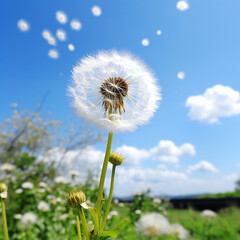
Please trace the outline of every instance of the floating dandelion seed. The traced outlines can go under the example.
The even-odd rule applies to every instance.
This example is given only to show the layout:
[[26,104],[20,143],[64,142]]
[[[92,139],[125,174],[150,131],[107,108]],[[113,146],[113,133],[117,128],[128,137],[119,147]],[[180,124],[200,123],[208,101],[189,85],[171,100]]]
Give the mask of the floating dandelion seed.
[[17,24],[20,31],[21,31],[25,32],[30,30],[30,26],[28,22],[26,20],[22,19],[20,19]]
[[150,43],[149,39],[145,38],[144,38],[141,43],[142,43],[143,46],[148,46]]
[[94,16],[100,16],[102,13],[102,9],[98,6],[96,5],[91,8],[93,9],[91,9]]
[[59,54],[57,50],[55,49],[50,49],[48,53],[48,56],[51,58],[55,59],[59,58]]
[[157,35],[161,35],[162,34],[162,30],[157,30],[156,33]]
[[188,239],[190,238],[190,234],[188,232],[182,225],[175,223],[176,224],[171,224],[170,227],[170,234],[172,234],[172,235],[184,240],[184,239]]
[[65,12],[61,11],[57,11],[56,14],[56,18],[59,23],[64,24],[68,21],[67,14],[66,16]]
[[48,42],[50,45],[54,45],[55,47],[56,43],[56,39],[53,37],[49,37]]
[[51,32],[48,30],[43,30],[42,35],[43,38],[47,40],[51,37],[52,37]]
[[111,132],[122,131],[134,131],[138,126],[148,122],[157,108],[160,98],[159,89],[155,82],[156,80],[153,75],[148,69],[145,64],[128,53],[123,53],[114,50],[107,52],[101,51],[95,56],[84,57],[73,69],[73,85],[68,88],[69,92],[73,99],[72,105],[79,116],[90,122],[94,123],[98,126],[104,128]]
[[56,37],[57,36],[59,40],[64,41],[67,39],[67,35],[65,31],[61,29],[58,29],[56,33]]
[[181,1],[179,1],[176,6],[178,10],[183,11],[185,11],[189,9],[189,3],[187,1],[183,0]]
[[186,75],[184,72],[179,72],[177,75],[178,78],[182,80],[185,79]]
[[70,51],[74,51],[75,50],[75,46],[73,44],[69,44],[68,47],[68,48]]
[[70,24],[71,28],[74,30],[79,31],[82,27],[82,25],[80,21],[76,19],[73,19]]

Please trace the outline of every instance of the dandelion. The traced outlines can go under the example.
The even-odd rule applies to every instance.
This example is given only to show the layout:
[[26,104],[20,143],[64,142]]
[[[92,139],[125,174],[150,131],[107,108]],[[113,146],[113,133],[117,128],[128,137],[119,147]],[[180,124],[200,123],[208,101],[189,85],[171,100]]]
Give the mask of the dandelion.
[[22,214],[15,214],[14,217],[15,219],[20,220],[22,218]]
[[55,47],[56,43],[56,39],[55,38],[51,36],[50,38],[49,36],[48,43],[50,45],[54,45]]
[[157,30],[156,33],[157,35],[161,35],[162,34],[162,30]]
[[21,183],[23,184],[21,185],[23,189],[32,189],[34,186],[32,182],[23,182],[25,183]]
[[59,58],[59,54],[57,50],[55,49],[50,49],[48,53],[48,56],[51,58],[55,59]]
[[67,39],[67,35],[65,31],[61,29],[58,29],[56,33],[57,38],[61,41],[65,41]]
[[170,225],[167,219],[162,215],[158,213],[150,213],[141,217],[136,223],[136,230],[139,232],[143,233],[144,235],[151,236],[160,236],[169,234],[170,226]]
[[189,239],[190,236],[188,231],[181,225],[176,223],[177,224],[171,224],[170,229],[170,234],[171,234],[179,238],[180,239]]
[[108,215],[107,219],[110,219],[114,216],[118,216],[118,212],[116,211],[110,211]]
[[70,51],[74,51],[75,50],[75,46],[73,44],[69,44],[68,47],[68,48]]
[[186,77],[186,74],[183,72],[179,72],[177,75],[178,78],[182,80]]
[[160,198],[154,198],[153,201],[153,203],[160,204],[162,203],[160,202],[162,202]]
[[23,214],[21,220],[21,226],[24,228],[34,224],[37,222],[37,215],[31,212],[26,212],[28,213]]
[[66,184],[68,182],[66,178],[62,176],[59,176],[55,178],[54,181],[55,183],[60,184]]
[[65,24],[68,20],[66,13],[62,11],[57,11],[56,13],[56,17],[57,21],[61,24]]
[[47,188],[48,186],[48,184],[44,182],[39,182],[39,187],[43,188]]
[[47,202],[43,201],[40,201],[38,204],[37,208],[41,211],[46,212],[50,210],[50,206]]
[[20,19],[17,24],[20,31],[25,32],[29,31],[30,30],[30,26],[28,22],[26,20],[22,19]]
[[79,172],[74,170],[72,170],[68,172],[70,174],[68,175],[74,176],[74,177],[79,175]]
[[6,184],[4,183],[0,183],[0,197],[1,199],[6,198],[7,198],[7,192],[8,188]]
[[73,19],[70,24],[70,25],[73,31],[74,30],[79,31],[82,27],[82,23],[77,19]]
[[118,205],[119,204],[119,200],[117,199],[115,199],[113,200],[114,204]]
[[135,214],[139,215],[143,212],[139,209],[137,209],[136,211],[135,209]]
[[0,170],[4,172],[8,173],[14,170],[15,170],[15,166],[9,163],[5,163],[1,165]]
[[59,216],[59,219],[62,221],[66,220],[69,216],[67,213],[65,214],[63,214]]
[[17,194],[21,194],[23,191],[23,189],[16,189],[15,193]]
[[183,11],[185,11],[189,9],[189,3],[187,1],[183,0],[182,0],[178,2],[176,6],[178,10]]
[[145,38],[141,41],[141,44],[144,46],[149,46],[150,42],[149,39]]
[[51,36],[52,38],[52,35],[50,31],[48,30],[43,30],[42,35],[42,37],[46,40],[48,40]]
[[120,202],[119,205],[119,207],[124,207],[126,205],[124,203]]
[[212,218],[217,216],[217,215],[214,211],[206,209],[207,210],[203,210],[201,213],[202,218],[203,217]]
[[95,5],[96,6],[93,6],[91,10],[92,10],[92,13],[93,15],[98,17],[99,16],[102,14],[102,10],[99,6]]
[[69,92],[73,99],[72,105],[79,116],[84,118],[89,122],[95,123],[98,127],[105,128],[110,132],[123,131],[134,131],[138,126],[148,122],[157,108],[160,97],[158,87],[155,83],[156,79],[148,69],[145,64],[128,53],[120,53],[116,51],[103,52],[103,51],[94,56],[90,56],[82,59],[73,69],[73,86],[69,87]]

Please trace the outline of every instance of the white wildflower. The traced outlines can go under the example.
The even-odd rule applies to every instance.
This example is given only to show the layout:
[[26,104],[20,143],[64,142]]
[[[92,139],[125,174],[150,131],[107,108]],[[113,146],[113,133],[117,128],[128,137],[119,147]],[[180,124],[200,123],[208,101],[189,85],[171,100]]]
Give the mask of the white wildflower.
[[40,201],[38,204],[37,208],[41,211],[45,212],[50,210],[50,206],[47,202],[43,201]]
[[203,210],[201,213],[201,216],[204,217],[210,218],[214,217],[218,216],[217,215],[214,211],[206,209],[207,210]]
[[41,193],[45,193],[47,191],[45,189],[41,188],[37,190],[39,191],[37,192]]
[[59,216],[59,219],[63,221],[67,219],[69,215],[66,213],[67,214],[63,214]]
[[34,186],[32,182],[26,182],[22,183],[21,187],[22,185],[22,188],[27,189],[32,189]]
[[170,229],[170,234],[171,234],[179,238],[180,239],[189,239],[190,237],[189,233],[182,225],[178,224],[171,224]]
[[15,193],[17,194],[21,194],[23,191],[23,189],[19,188],[21,189],[16,189]]
[[178,78],[182,80],[186,77],[186,74],[183,72],[179,72],[177,75]]
[[3,164],[2,164],[0,168],[2,170],[0,171],[8,172],[6,173],[13,171],[15,168],[15,166],[9,163],[5,163]]
[[117,204],[115,205],[119,204],[119,200],[118,199],[115,199],[113,200],[114,204]]
[[26,20],[22,19],[20,19],[17,24],[20,31],[21,31],[25,32],[30,30],[30,26],[28,22]]
[[62,11],[57,11],[56,14],[56,18],[59,23],[64,24],[68,21],[68,19],[66,13]]
[[31,212],[26,212],[28,213],[23,214],[21,220],[21,226],[24,227],[28,227],[28,226],[36,223],[37,219],[37,215]]
[[82,27],[82,23],[77,19],[73,19],[70,24],[71,28],[74,30],[79,31]]
[[74,51],[75,50],[75,46],[73,44],[69,44],[68,47],[68,48],[70,51]]
[[75,223],[76,225],[76,220],[74,219],[69,222],[74,225]]
[[139,215],[143,212],[139,209],[137,209],[136,211],[135,209],[135,214]]
[[55,177],[54,182],[58,184],[66,184],[68,182],[66,178],[62,176],[57,176],[59,177]]
[[98,6],[96,5],[91,8],[93,9],[91,9],[94,16],[100,16],[102,13],[102,9]]
[[47,198],[49,200],[55,199],[57,198],[53,195],[48,195]]
[[143,38],[141,42],[143,46],[149,46],[150,42],[149,39],[145,38],[144,39]]
[[68,175],[74,176],[78,176],[79,174],[79,172],[74,170],[70,170],[68,173],[70,174]]
[[118,216],[119,215],[117,211],[113,210],[115,211],[110,211],[107,218],[110,219],[114,216]]
[[7,198],[8,194],[7,191],[3,191],[5,192],[0,193],[0,198],[4,198],[3,199]]
[[73,86],[69,87],[69,92],[73,99],[72,105],[79,116],[84,118],[89,122],[95,123],[98,127],[107,128],[109,132],[124,131],[134,131],[138,126],[148,122],[157,108],[158,100],[160,100],[159,89],[155,83],[156,79],[148,69],[145,64],[128,53],[120,53],[114,50],[107,52],[100,52],[95,56],[84,57],[73,69]]
[[136,227],[137,231],[141,232],[145,235],[150,236],[158,236],[165,235],[169,234],[170,229],[170,225],[168,221],[163,215],[156,213],[150,213],[141,217],[136,223]]
[[126,205],[124,203],[120,202],[119,205],[119,207],[124,207]]
[[51,58],[55,59],[59,58],[59,54],[57,50],[55,49],[50,49],[48,53],[48,56]]
[[178,2],[176,6],[178,10],[183,11],[185,11],[189,9],[189,4],[186,0],[182,0]]
[[67,35],[65,31],[61,29],[58,29],[56,33],[57,38],[61,41],[65,41],[67,39]]
[[43,188],[47,188],[48,186],[48,184],[44,182],[39,182],[39,187]]
[[16,214],[15,213],[14,218],[19,220],[20,219],[22,218],[22,214]]
[[161,199],[159,198],[154,198],[153,201],[154,202],[152,203],[161,204]]
[[158,35],[161,35],[162,33],[162,29],[161,31],[160,29],[156,31],[157,36]]

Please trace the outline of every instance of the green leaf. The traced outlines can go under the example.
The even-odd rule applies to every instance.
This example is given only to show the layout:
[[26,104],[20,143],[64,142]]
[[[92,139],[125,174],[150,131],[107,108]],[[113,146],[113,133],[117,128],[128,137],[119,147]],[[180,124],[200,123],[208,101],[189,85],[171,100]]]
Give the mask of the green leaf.
[[[100,237],[101,240],[104,239],[104,240],[113,237],[111,238],[116,238],[118,236],[119,232],[120,229],[118,228],[113,229],[108,231],[103,231],[101,234],[101,239]],[[105,238],[102,238],[103,237]]]
[[94,234],[98,233],[99,229],[100,229],[99,224],[99,218],[96,212],[92,207],[90,210],[90,211],[92,215],[94,223]]

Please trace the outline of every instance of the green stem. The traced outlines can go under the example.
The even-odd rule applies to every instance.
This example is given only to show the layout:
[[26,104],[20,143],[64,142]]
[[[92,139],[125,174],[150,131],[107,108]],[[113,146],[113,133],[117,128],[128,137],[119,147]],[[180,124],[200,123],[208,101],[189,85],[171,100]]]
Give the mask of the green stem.
[[107,145],[104,161],[102,169],[100,181],[99,186],[98,195],[97,199],[96,212],[99,217],[99,221],[101,218],[101,208],[103,195],[104,185],[106,174],[108,163],[109,158],[111,150],[112,139],[113,137],[113,133],[109,133]]
[[109,212],[111,206],[113,191],[114,185],[115,173],[116,165],[113,165],[112,170],[111,182],[110,186],[110,190],[108,200],[107,206],[105,214],[101,227],[101,232],[103,231],[106,223]]
[[85,216],[83,210],[83,209],[82,207],[79,211],[80,216],[82,223],[84,231],[85,231],[86,239],[89,240],[89,235],[90,235],[88,227],[86,221]]
[[81,227],[80,226],[79,217],[78,216],[76,217],[77,223],[77,230],[78,236],[78,240],[81,240]]
[[3,222],[4,236],[5,240],[8,240],[9,239],[8,235],[7,220],[6,215],[5,204],[2,198],[1,199],[2,213]]

